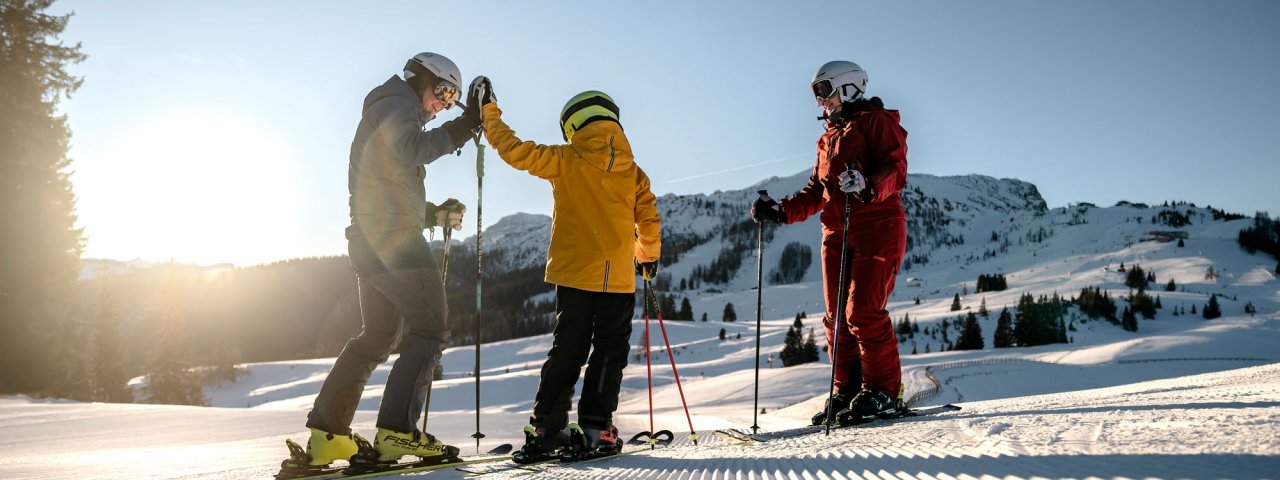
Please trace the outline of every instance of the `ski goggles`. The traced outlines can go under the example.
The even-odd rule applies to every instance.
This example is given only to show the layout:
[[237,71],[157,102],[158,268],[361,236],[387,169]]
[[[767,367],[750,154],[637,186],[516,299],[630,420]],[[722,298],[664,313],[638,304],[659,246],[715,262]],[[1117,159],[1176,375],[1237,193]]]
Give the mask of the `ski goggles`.
[[[815,96],[816,101],[821,104],[825,100],[829,98],[835,93],[836,89],[828,79],[825,79],[812,83],[811,88]],[[856,85],[850,84],[846,84],[839,87],[840,89],[852,87],[861,92]]]
[[459,99],[460,95],[460,90],[455,86],[446,82],[440,82],[433,89],[433,93],[437,99],[445,103],[445,108],[446,110],[453,107]]
[[812,84],[811,87],[817,101],[820,102],[830,97],[834,91],[834,90],[830,81],[825,79]]

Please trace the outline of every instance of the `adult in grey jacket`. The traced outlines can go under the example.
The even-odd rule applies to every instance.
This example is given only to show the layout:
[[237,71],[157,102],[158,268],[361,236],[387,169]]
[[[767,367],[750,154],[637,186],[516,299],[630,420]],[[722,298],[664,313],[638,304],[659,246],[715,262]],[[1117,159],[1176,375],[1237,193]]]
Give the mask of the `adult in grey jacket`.
[[453,62],[440,55],[422,52],[408,61],[402,77],[394,76],[365,96],[361,118],[351,147],[349,170],[350,215],[352,222],[346,231],[350,259],[357,275],[363,331],[345,345],[322,387],[306,422],[312,433],[308,446],[312,465],[326,465],[337,459],[348,460],[356,451],[350,425],[365,386],[373,370],[400,344],[401,352],[388,377],[377,419],[378,434],[373,444],[383,462],[405,455],[430,456],[448,453],[445,445],[415,428],[423,410],[425,395],[450,333],[442,277],[422,232],[430,223],[425,193],[425,165],[460,148],[480,125],[479,108],[465,109],[461,116],[427,132],[423,127],[441,111],[456,105],[461,94],[460,74]]

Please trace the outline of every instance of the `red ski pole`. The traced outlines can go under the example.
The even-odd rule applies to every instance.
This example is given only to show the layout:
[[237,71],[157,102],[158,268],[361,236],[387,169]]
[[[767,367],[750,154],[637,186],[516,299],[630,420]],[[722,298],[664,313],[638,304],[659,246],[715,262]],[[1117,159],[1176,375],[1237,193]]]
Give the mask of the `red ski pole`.
[[696,446],[698,441],[698,436],[692,424],[691,418],[683,392],[680,379],[669,342],[660,310],[659,309],[657,316],[664,341],[667,354],[669,358],[681,400],[691,433],[690,438]]

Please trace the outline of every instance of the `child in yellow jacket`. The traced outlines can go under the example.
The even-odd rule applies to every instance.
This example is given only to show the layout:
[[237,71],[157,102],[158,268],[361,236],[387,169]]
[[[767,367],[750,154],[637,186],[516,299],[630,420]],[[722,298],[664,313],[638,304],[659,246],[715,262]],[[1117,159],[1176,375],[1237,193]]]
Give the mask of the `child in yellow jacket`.
[[[655,273],[660,251],[660,220],[648,177],[636,163],[620,122],[618,107],[608,95],[598,91],[583,92],[570,99],[561,112],[560,122],[566,145],[545,145],[520,140],[502,120],[502,112],[493,100],[491,88],[484,84],[485,94],[481,94],[483,127],[491,145],[506,163],[552,183],[554,210],[545,280],[555,285],[557,298],[554,343],[543,366],[530,425],[525,427],[526,445],[514,455],[517,461],[538,461],[563,448],[613,453],[622,445],[612,421],[630,345],[631,325],[635,307],[635,276],[632,268],[638,264],[650,277]],[[568,412],[580,370],[587,364],[584,391],[578,405],[578,424],[568,426]]]

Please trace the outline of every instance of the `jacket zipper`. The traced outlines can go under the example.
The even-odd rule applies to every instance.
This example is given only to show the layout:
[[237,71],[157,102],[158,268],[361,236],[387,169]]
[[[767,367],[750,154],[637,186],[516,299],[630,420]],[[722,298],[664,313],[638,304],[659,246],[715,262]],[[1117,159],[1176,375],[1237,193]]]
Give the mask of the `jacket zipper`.
[[602,292],[608,292],[607,286],[610,270],[611,265],[611,261],[605,261],[605,268],[604,275]]

